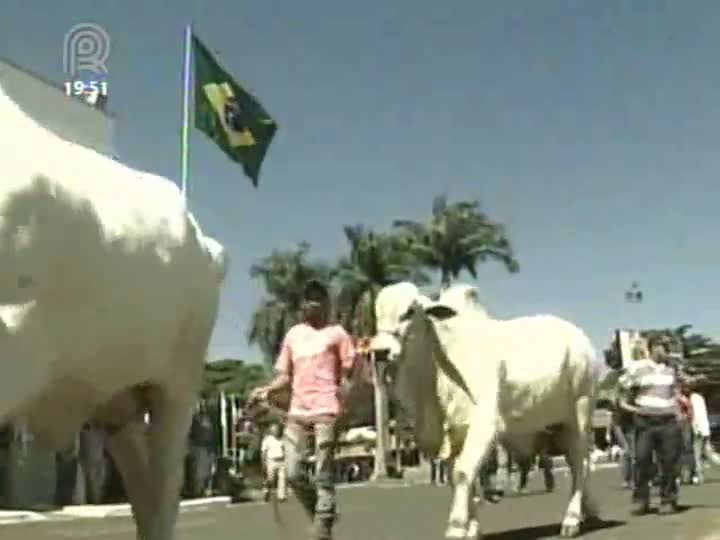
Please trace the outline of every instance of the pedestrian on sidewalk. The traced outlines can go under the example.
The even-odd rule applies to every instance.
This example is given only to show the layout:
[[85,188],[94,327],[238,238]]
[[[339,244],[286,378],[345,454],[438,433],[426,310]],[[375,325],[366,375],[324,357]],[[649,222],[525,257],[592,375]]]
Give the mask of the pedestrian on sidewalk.
[[657,453],[661,478],[661,511],[666,512],[677,512],[678,496],[677,469],[682,448],[682,433],[678,419],[677,398],[679,383],[675,371],[665,360],[667,352],[663,343],[656,340],[651,344],[651,359],[634,361],[619,381],[620,391],[620,406],[626,411],[632,414],[636,437],[637,482],[633,494],[633,513],[640,515],[648,513],[650,506],[651,463],[653,450]]
[[187,461],[187,467],[189,475],[187,479],[187,493],[190,498],[196,498],[207,496],[211,489],[214,469],[217,459],[216,444],[216,434],[212,419],[205,405],[201,404],[198,409],[193,415],[188,438],[189,442]]
[[283,441],[280,432],[280,426],[276,424],[272,424],[262,441],[261,446],[261,461],[263,468],[265,480],[264,489],[264,498],[266,502],[270,500],[272,489],[275,488],[278,501],[285,501],[287,497],[286,477],[285,454]]
[[694,463],[692,482],[695,484],[700,484],[704,483],[704,470],[708,461],[714,465],[720,466],[720,457],[714,450],[710,442],[710,427],[705,399],[702,394],[698,392],[697,383],[691,388],[690,399],[693,411],[692,427],[693,433],[693,445]]
[[[317,281],[310,281],[305,288],[302,307],[303,321],[290,329],[285,336],[275,365],[276,375],[270,384],[252,391],[251,400],[264,400],[281,389],[290,388],[291,397],[284,438],[288,482],[314,525],[313,540],[330,540],[336,519],[335,468],[336,423],[346,405],[355,355],[354,343],[343,327],[328,321],[330,301],[327,289]],[[311,482],[305,474],[304,459],[311,431],[315,440],[315,482]]]
[[690,399],[690,388],[686,379],[680,380],[680,391],[677,397],[678,413],[678,419],[682,433],[682,451],[678,471],[678,480],[682,483],[691,484],[695,468],[694,463],[693,426],[693,414],[692,405]]
[[447,478],[447,465],[445,460],[439,457],[434,457],[430,459],[430,467],[431,483],[435,485],[445,485]]

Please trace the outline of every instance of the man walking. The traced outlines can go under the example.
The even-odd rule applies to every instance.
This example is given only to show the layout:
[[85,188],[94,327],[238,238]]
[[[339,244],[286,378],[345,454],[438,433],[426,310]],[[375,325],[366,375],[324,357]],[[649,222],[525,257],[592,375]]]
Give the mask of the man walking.
[[635,506],[632,512],[640,515],[648,513],[650,506],[650,489],[652,454],[654,450],[657,454],[661,476],[661,510],[665,512],[673,512],[677,510],[678,494],[677,469],[682,448],[682,436],[677,407],[678,382],[675,371],[665,362],[666,352],[664,345],[656,340],[651,346],[651,358],[635,361],[619,381],[621,390],[620,405],[622,409],[632,414],[635,431],[637,476],[633,496]]
[[[312,280],[305,288],[303,306],[303,322],[292,327],[285,337],[276,364],[276,376],[269,385],[255,390],[251,396],[252,400],[265,400],[269,395],[289,386],[291,390],[291,398],[284,438],[288,481],[307,514],[314,524],[313,540],[330,540],[336,516],[336,506],[334,480],[334,454],[336,438],[336,422],[344,407],[349,390],[349,379],[355,355],[352,339],[341,326],[328,324],[329,294],[321,283]],[[307,478],[303,465],[310,431],[315,437],[315,487]]]
[[270,426],[268,433],[263,439],[261,445],[261,460],[265,475],[265,480],[264,497],[266,502],[270,500],[271,492],[274,485],[277,490],[276,492],[278,501],[284,501],[287,497],[286,478],[285,455],[283,442],[280,436],[280,428],[276,423]]

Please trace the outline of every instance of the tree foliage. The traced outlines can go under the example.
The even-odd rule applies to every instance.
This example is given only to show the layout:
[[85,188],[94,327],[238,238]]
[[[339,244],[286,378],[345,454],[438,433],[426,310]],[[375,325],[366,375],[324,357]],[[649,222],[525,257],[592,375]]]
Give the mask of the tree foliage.
[[340,320],[347,329],[360,336],[367,336],[375,334],[375,323],[374,304],[378,291],[388,285],[402,281],[411,281],[419,285],[424,285],[430,282],[429,276],[420,269],[418,262],[403,243],[402,239],[396,235],[381,233],[376,233],[362,225],[345,226],[344,232],[349,248],[348,254],[341,257],[337,264],[336,278],[339,290],[337,301],[337,310]]
[[269,372],[265,365],[258,363],[248,363],[242,360],[232,359],[224,359],[214,362],[210,362],[205,365],[202,390],[202,396],[207,399],[215,398],[220,392],[239,395],[241,402],[245,402],[250,391],[254,388],[267,382],[269,378]]
[[439,271],[443,288],[448,286],[466,270],[473,278],[477,279],[477,263],[492,260],[501,262],[509,272],[518,272],[519,268],[507,231],[503,225],[492,220],[480,210],[479,201],[461,201],[450,204],[445,196],[437,196],[433,202],[431,219],[426,223],[412,220],[396,220],[393,226],[405,236],[408,249],[426,268]]

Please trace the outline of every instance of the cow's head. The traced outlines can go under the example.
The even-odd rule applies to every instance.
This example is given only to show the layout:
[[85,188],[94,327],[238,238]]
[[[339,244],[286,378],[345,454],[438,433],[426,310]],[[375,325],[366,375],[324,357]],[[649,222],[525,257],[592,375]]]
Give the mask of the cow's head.
[[414,313],[423,313],[429,317],[437,319],[444,319],[455,315],[457,311],[444,303],[436,303],[420,293],[416,286],[407,282],[403,282],[383,288],[376,298],[375,307],[377,326],[377,333],[370,342],[370,350],[378,357],[393,363],[399,359],[402,351],[404,339],[413,319]]
[[385,378],[390,388],[390,392],[414,420],[416,442],[421,450],[431,455],[436,455],[442,442],[444,414],[438,401],[437,392],[438,368],[448,364],[438,336],[437,324],[455,317],[458,311],[448,306],[433,302],[420,294],[416,287],[409,284],[400,284],[383,289],[376,300],[376,314],[378,322],[378,333],[370,345],[376,360],[386,360]]

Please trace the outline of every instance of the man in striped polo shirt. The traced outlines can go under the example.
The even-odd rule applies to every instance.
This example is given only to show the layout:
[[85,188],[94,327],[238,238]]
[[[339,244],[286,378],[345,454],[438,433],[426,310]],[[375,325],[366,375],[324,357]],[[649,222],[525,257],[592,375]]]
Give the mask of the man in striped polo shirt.
[[649,511],[650,483],[652,471],[652,455],[654,450],[661,473],[661,511],[672,512],[677,511],[678,486],[676,481],[677,469],[682,449],[682,433],[678,418],[677,398],[679,383],[675,370],[667,363],[667,352],[662,342],[656,341],[651,344],[651,358],[634,361],[619,381],[620,391],[620,407],[632,414],[635,433],[635,452],[637,473],[633,499],[635,506],[633,513],[644,514]]

